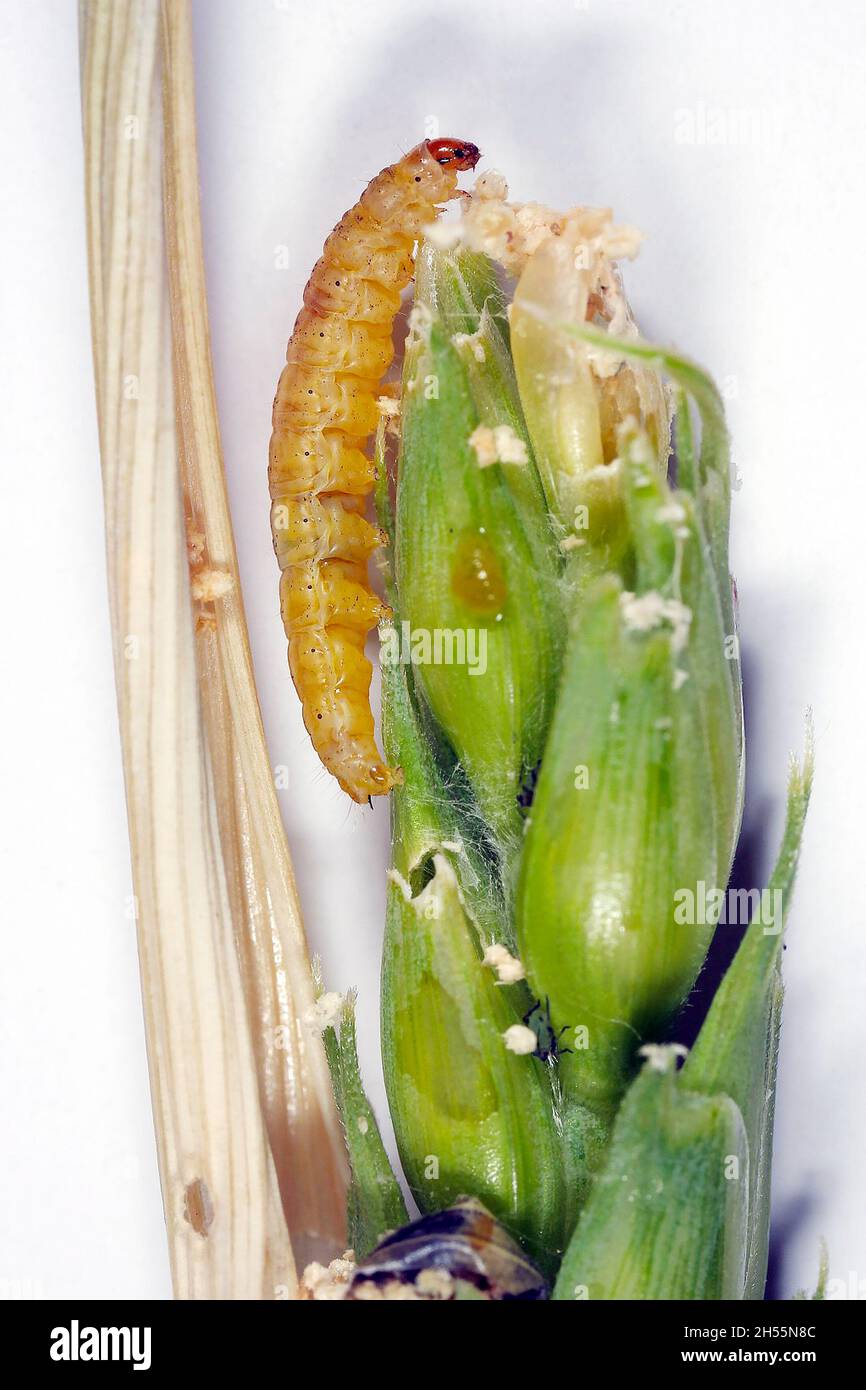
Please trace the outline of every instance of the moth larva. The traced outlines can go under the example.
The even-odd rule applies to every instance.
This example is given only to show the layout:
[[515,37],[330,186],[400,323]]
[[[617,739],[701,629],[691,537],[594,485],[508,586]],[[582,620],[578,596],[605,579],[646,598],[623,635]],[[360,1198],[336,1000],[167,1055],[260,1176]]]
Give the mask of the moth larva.
[[376,746],[369,697],[372,668],[364,653],[366,633],[389,611],[368,585],[367,562],[384,537],[364,516],[365,500],[374,485],[374,464],[364,451],[378,421],[377,389],[393,357],[392,329],[401,294],[413,274],[413,248],[424,227],[435,219],[438,204],[457,196],[457,172],[474,168],[481,154],[473,144],[448,139],[423,142],[371,181],[360,199],[332,232],[307,284],[274,401],[269,470],[274,545],[281,570],[280,597],[292,678],[302,703],[304,722],[321,762],[357,803],[390,791],[400,773],[384,764]]

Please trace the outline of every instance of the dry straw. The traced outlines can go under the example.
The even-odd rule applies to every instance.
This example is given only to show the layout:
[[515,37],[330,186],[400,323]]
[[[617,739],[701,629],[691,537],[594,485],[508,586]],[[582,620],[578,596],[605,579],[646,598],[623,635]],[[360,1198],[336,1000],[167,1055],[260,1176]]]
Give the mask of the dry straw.
[[174,1290],[177,1298],[267,1298],[296,1296],[296,1263],[336,1253],[344,1237],[346,1172],[343,1145],[320,1042],[302,1026],[313,995],[305,937],[257,703],[226,493],[211,366],[199,215],[190,12],[182,1],[129,0],[85,0],[81,7],[81,63],[93,345],[104,491],[109,586],[151,1086]]

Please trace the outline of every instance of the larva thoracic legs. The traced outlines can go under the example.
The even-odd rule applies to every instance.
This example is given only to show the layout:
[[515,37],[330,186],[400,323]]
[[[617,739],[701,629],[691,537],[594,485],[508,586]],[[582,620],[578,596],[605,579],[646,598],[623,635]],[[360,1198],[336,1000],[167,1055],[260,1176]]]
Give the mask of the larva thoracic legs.
[[330,235],[304,292],[304,302],[292,334],[274,402],[269,472],[274,544],[281,570],[280,597],[292,677],[302,704],[305,725],[321,761],[357,803],[390,790],[400,773],[384,764],[376,746],[369,692],[372,670],[364,652],[366,635],[388,611],[368,585],[367,562],[383,536],[363,515],[364,500],[374,484],[374,465],[365,452],[378,420],[377,392],[393,356],[391,333],[401,294],[413,274],[413,247],[423,228],[435,219],[437,206],[457,195],[457,172],[474,168],[480,156],[474,144],[452,140],[424,141],[396,164],[382,170]]

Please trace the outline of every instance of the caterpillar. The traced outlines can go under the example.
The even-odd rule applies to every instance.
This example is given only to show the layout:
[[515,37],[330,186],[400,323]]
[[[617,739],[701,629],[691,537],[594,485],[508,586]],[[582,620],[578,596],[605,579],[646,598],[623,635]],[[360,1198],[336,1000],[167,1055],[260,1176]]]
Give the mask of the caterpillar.
[[366,565],[385,537],[363,514],[375,480],[375,464],[365,451],[378,423],[377,389],[393,358],[392,331],[401,293],[412,277],[414,243],[437,214],[437,205],[458,195],[457,173],[475,168],[481,152],[469,142],[438,138],[420,143],[398,162],[378,174],[332,232],[306,286],[274,400],[269,459],[272,535],[280,571],[280,602],[292,678],[301,702],[305,726],[321,762],[351,797],[360,803],[387,792],[401,779],[399,769],[387,767],[377,749],[369,696],[372,668],[364,653],[366,635],[389,611],[370,587]]

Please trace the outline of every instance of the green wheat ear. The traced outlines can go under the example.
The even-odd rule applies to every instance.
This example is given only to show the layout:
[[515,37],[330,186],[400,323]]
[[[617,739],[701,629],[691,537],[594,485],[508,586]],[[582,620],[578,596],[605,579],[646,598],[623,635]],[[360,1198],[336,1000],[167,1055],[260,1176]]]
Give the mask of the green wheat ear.
[[[404,1169],[417,1204],[428,1213],[467,1195],[480,1198],[555,1281],[555,1298],[761,1298],[766,1272],[772,1117],[779,1019],[781,934],[753,920],[687,1061],[658,1046],[694,985],[713,936],[713,920],[684,925],[676,910],[682,891],[725,891],[739,831],[744,786],[741,674],[728,550],[731,494],[729,442],[721,398],[712,380],[691,361],[634,337],[616,338],[591,322],[562,322],[579,274],[561,246],[532,256],[507,308],[491,262],[474,253],[435,250],[425,243],[419,252],[416,296],[404,368],[395,509],[388,488],[384,430],[379,432],[377,509],[389,542],[383,564],[394,623],[383,625],[383,732],[387,756],[405,778],[394,794],[383,973],[382,1034],[387,1090]],[[811,744],[791,778],[785,839],[770,885],[788,907],[812,776]],[[484,672],[400,645],[405,630],[484,633]],[[676,483],[668,478],[670,404],[675,408]]]
[[394,566],[401,619],[419,634],[470,633],[484,652],[484,663],[420,661],[415,668],[420,694],[461,764],[475,800],[504,861],[511,863],[519,850],[522,828],[518,794],[539,760],[553,704],[561,656],[564,620],[558,561],[502,330],[504,311],[489,263],[478,257],[454,258],[423,250],[418,261],[414,314],[417,326],[405,357]]
[[555,1299],[762,1299],[767,1266],[772,1125],[782,992],[780,966],[783,927],[794,881],[813,774],[810,734],[803,763],[792,766],[784,840],[768,887],[781,894],[782,918],[769,929],[760,914],[750,926],[722,982],[692,1050],[677,1074],[675,1048],[646,1048],[649,1060],[628,1093],[617,1118],[603,1175],[590,1196],[560,1270]]

